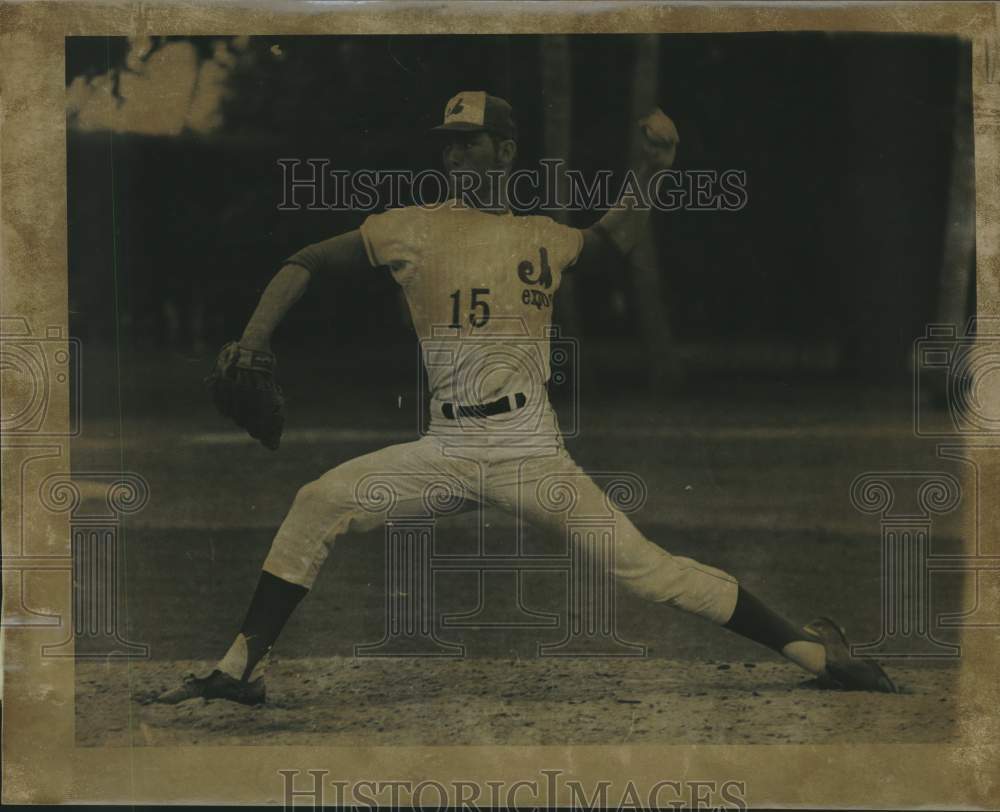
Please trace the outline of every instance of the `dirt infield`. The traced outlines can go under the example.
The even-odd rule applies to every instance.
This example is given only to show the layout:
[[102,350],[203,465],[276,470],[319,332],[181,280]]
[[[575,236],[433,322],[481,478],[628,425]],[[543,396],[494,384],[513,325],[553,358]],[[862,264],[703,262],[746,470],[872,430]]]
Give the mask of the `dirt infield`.
[[[435,629],[441,640],[466,647],[463,660],[352,658],[355,646],[379,641],[386,631],[386,541],[382,528],[338,540],[313,589],[279,637],[268,679],[269,703],[258,709],[197,700],[174,707],[141,704],[147,693],[174,686],[186,671],[201,672],[226,650],[239,626],[274,533],[299,487],[342,461],[379,448],[414,426],[395,395],[368,408],[333,397],[300,400],[287,443],[273,455],[218,422],[199,390],[193,391],[190,417],[156,422],[154,403],[122,424],[92,422],[72,452],[75,470],[117,470],[123,462],[118,437],[127,438],[127,466],[149,482],[150,504],[125,523],[123,635],[149,647],[150,661],[77,663],[77,740],[81,745],[268,744],[355,745],[537,743],[913,743],[941,741],[953,736],[959,659],[941,667],[925,659],[887,668],[907,692],[897,696],[834,693],[810,689],[799,671],[764,649],[691,615],[651,606],[622,591],[618,593],[616,629],[621,639],[648,647],[646,658],[566,659],[537,657],[538,646],[558,643],[566,633],[571,607],[561,572],[502,574],[481,589],[476,573],[435,573]],[[650,498],[633,519],[657,545],[732,573],[796,623],[824,614],[838,619],[856,644],[880,639],[882,578],[879,517],[855,510],[849,499],[852,480],[862,471],[960,471],[911,431],[908,393],[851,393],[825,387],[788,389],[699,394],[686,399],[587,402],[587,430],[573,441],[573,454],[588,471],[633,471],[648,484]],[[470,555],[481,541],[488,555],[514,555],[514,522],[501,511],[486,509],[481,530],[474,513],[448,517],[435,528],[434,550],[441,555]],[[936,573],[931,585],[933,614],[968,611],[961,573]],[[958,512],[934,519],[933,554],[957,555],[962,549]],[[559,618],[558,626],[497,626],[518,593],[525,609]],[[522,537],[526,555],[565,555],[565,539],[528,530]],[[444,623],[444,618],[464,617],[482,604],[493,612],[477,627]],[[958,628],[934,626],[935,639],[958,644]],[[907,406],[905,416],[884,402],[891,394]],[[339,403],[343,415],[319,413]]]
[[174,707],[148,703],[153,694],[175,685],[186,671],[204,671],[205,662],[148,662],[128,664],[78,664],[77,718],[77,740],[81,746],[244,745],[261,744],[387,746],[391,745],[588,744],[642,743],[655,744],[921,743],[948,740],[955,732],[954,668],[888,667],[904,692],[897,696],[820,690],[792,666],[775,662],[678,661],[659,659],[481,659],[334,658],[274,661],[268,670],[268,703],[254,709],[223,701],[189,700]]

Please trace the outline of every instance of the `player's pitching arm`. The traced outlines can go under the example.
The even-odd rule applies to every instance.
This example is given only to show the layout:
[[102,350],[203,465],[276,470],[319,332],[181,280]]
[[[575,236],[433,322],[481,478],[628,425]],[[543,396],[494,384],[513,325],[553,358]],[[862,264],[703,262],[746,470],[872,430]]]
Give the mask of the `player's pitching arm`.
[[363,267],[369,264],[360,230],[353,230],[309,246],[293,256],[284,264],[265,289],[244,331],[239,343],[247,349],[269,352],[272,335],[289,310],[303,295],[313,275],[318,272],[333,272]]
[[[584,245],[581,255],[581,264],[597,263],[610,248],[626,257],[635,247],[648,225],[650,206],[638,204],[635,194],[626,191],[619,202],[605,213],[598,222],[584,230]],[[648,188],[654,174],[671,168],[676,158],[679,136],[674,122],[657,107],[639,121],[641,150],[638,166],[633,167],[636,179],[643,189]]]

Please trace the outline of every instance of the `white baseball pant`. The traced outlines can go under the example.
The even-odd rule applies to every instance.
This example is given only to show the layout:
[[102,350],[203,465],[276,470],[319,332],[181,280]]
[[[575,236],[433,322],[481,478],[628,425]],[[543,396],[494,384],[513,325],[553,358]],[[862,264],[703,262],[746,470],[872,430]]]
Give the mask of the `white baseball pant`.
[[628,517],[610,503],[605,493],[572,459],[560,441],[526,447],[503,437],[469,437],[429,434],[416,441],[392,446],[345,462],[300,489],[273,542],[263,569],[281,579],[310,588],[336,539],[350,532],[371,530],[383,524],[387,515],[427,516],[453,512],[458,500],[496,506],[535,526],[563,535],[572,516],[602,516],[614,523],[612,573],[620,587],[646,600],[665,603],[724,625],[734,612],[738,589],[736,579],[721,570],[669,553],[643,536]]

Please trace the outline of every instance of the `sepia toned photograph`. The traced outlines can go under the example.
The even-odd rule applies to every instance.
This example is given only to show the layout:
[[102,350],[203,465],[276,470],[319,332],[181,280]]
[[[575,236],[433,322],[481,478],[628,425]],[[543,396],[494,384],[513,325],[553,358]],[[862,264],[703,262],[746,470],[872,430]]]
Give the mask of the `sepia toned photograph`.
[[[961,753],[982,781],[965,809],[992,795],[996,727],[984,698],[964,699],[975,656],[997,645],[999,554],[990,509],[1000,411],[996,318],[983,298],[984,229],[979,44],[957,33],[803,26],[528,33],[518,26],[355,33],[209,33],[226,27],[162,25],[158,33],[96,35],[85,25],[59,38],[63,102],[59,194],[65,322],[45,321],[15,307],[3,308],[3,442],[10,499],[4,532],[4,672],[32,632],[40,668],[66,669],[66,745],[84,764],[135,762],[177,802],[493,807],[751,808],[765,803],[838,806],[834,789],[755,795],[753,759],[813,763],[821,752],[873,752],[865,780],[892,773],[896,746]],[[631,749],[672,748],[671,773],[628,766]],[[422,751],[478,766],[475,775],[420,770]],[[573,768],[574,748],[606,748],[607,776]],[[266,751],[265,797],[233,791]],[[319,753],[365,754],[384,749],[370,775]],[[185,790],[182,769],[153,766],[177,753],[206,776]],[[135,786],[107,802],[159,801]],[[676,767],[717,747],[715,767]],[[82,775],[63,799],[94,800]],[[897,777],[871,806],[892,805]]]
[[[932,425],[948,419],[936,368],[909,369],[914,342],[942,315],[963,326],[974,309],[969,46],[944,38],[814,34],[757,36],[69,38],[66,47],[71,333],[87,347],[73,460],[82,477],[125,459],[144,504],[124,519],[120,623],[76,643],[123,660],[77,668],[77,737],[94,744],[345,740],[386,744],[492,743],[940,741],[952,734],[959,629],[941,621],[962,616],[961,571],[930,580],[932,559],[954,554],[961,461],[942,463],[911,425],[915,404]],[[913,528],[879,538],[893,496],[913,502]],[[924,403],[912,403],[912,374],[930,378]],[[909,594],[911,577],[928,580],[928,592]],[[87,540],[82,557],[107,555]]]

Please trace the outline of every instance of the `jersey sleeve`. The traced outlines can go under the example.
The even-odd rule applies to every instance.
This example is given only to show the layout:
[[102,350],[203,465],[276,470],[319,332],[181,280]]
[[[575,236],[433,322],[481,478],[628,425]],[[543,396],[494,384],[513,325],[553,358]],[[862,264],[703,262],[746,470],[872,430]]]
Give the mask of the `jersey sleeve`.
[[375,267],[389,266],[395,273],[419,265],[426,234],[425,212],[417,206],[411,206],[406,208],[392,209],[380,214],[370,215],[359,228],[370,263]]
[[285,259],[283,265],[291,264],[303,267],[312,274],[334,267],[338,261],[343,262],[344,254],[342,239],[344,235],[338,236],[306,246]]
[[550,256],[554,258],[554,262],[560,269],[564,270],[572,266],[578,259],[582,250],[584,239],[582,230],[558,223],[546,217],[547,221],[544,237]]

